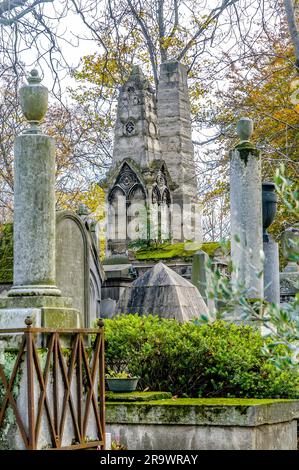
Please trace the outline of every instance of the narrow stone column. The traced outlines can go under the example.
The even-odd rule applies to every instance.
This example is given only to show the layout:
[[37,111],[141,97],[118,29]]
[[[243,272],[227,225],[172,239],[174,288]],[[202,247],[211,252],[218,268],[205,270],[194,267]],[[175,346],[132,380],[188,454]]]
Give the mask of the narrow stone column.
[[211,284],[211,276],[207,266],[208,261],[209,257],[206,253],[199,249],[193,256],[192,266],[191,279],[192,284],[196,286],[200,293],[204,301],[208,307],[210,313],[214,313],[215,308],[215,304],[214,300],[209,298],[208,293],[209,288]]
[[279,252],[278,243],[266,232],[274,220],[277,206],[277,196],[275,192],[275,184],[271,182],[263,182],[262,187],[262,203],[263,225],[263,249],[265,258],[264,263],[264,296],[267,301],[279,304],[280,302],[280,292],[279,269]]
[[16,138],[15,145],[14,176],[14,285],[10,291],[8,296],[39,295],[61,295],[55,284],[55,191],[54,187],[55,181],[55,146],[54,139],[42,133],[39,127],[39,123],[45,116],[48,105],[48,89],[40,84],[41,80],[36,70],[32,70],[28,79],[28,85],[23,86],[20,90],[20,99],[23,112],[30,126],[21,135]]
[[270,302],[278,304],[280,303],[280,290],[279,267],[279,249],[278,244],[270,237],[269,240],[263,243],[263,248],[265,257],[264,268],[264,289],[265,299]]
[[258,277],[257,273],[262,271],[263,267],[261,257],[261,253],[263,249],[262,230],[262,200],[261,177],[261,168],[259,151],[249,140],[253,131],[253,123],[251,119],[247,118],[241,118],[238,123],[237,130],[240,141],[233,150],[230,151],[230,197],[231,219],[231,252],[232,262],[235,269],[232,275],[232,282],[240,281],[248,290],[248,298],[263,298],[263,276]]

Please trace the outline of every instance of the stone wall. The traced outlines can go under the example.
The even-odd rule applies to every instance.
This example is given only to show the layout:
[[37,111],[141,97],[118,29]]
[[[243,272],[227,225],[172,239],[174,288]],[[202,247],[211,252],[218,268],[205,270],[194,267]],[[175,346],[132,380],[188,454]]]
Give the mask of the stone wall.
[[106,404],[106,412],[107,432],[111,433],[112,440],[117,440],[127,446],[129,450],[172,450],[177,449],[186,450],[297,450],[297,420],[299,416],[299,401],[291,400],[216,399],[172,399],[158,401],[134,403],[116,402],[110,402]]

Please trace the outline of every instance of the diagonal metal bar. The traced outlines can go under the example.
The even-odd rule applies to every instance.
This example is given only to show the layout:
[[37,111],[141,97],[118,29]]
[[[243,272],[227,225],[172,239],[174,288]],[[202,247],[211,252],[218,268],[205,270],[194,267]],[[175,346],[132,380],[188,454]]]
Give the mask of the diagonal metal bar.
[[[96,418],[97,425],[101,435],[102,437],[103,432],[100,418],[98,406],[97,399],[95,396],[94,389],[94,384],[91,377],[90,370],[89,362],[86,353],[83,342],[81,337],[80,336],[82,354],[85,365],[87,377],[89,384],[89,389],[88,396],[89,394],[93,405],[95,418]],[[95,359],[97,363],[97,358],[95,358]],[[87,418],[86,421],[87,423]]]
[[[80,449],[98,446],[103,450],[105,446],[105,415],[104,402],[105,398],[104,381],[104,332],[103,328],[95,330],[91,329],[59,330],[32,328],[31,323],[26,329],[22,329],[23,338],[11,376],[7,379],[2,366],[0,364],[0,380],[3,384],[5,393],[4,398],[0,404],[0,428],[2,423],[9,403],[12,407],[21,436],[27,449],[36,449],[40,433],[42,419],[45,411],[47,422],[49,426],[49,436],[54,449]],[[27,360],[24,365],[27,378],[27,401],[28,433],[19,411],[12,392],[24,354]],[[34,338],[39,332],[50,336],[47,356],[44,371],[42,366]],[[69,407],[74,428],[74,436],[77,442],[73,445],[62,446],[62,439],[66,423],[68,405]],[[85,439],[92,407],[97,426],[98,440],[86,444]],[[67,334],[74,337],[71,347],[71,356],[69,362],[65,361],[61,345],[60,334]],[[83,338],[84,334],[96,334],[93,350],[92,358],[89,360]],[[48,391],[50,376],[53,381],[53,408]],[[72,388],[76,376],[77,406],[75,406]],[[38,403],[36,410],[34,395],[36,386],[39,386]],[[98,407],[98,394],[97,379],[99,383],[100,403]],[[86,379],[86,393],[83,388],[83,378],[85,386]],[[36,420],[35,411],[37,411]]]
[[51,433],[51,437],[53,446],[57,445],[56,444],[55,436],[55,428],[53,418],[51,415],[51,408],[48,400],[47,393],[47,387],[50,367],[54,344],[54,335],[52,335],[50,341],[46,362],[45,369],[43,375],[41,368],[40,363],[35,345],[34,344],[33,352],[35,367],[41,390],[38,406],[38,410],[37,417],[35,425],[35,439],[37,443],[39,436],[43,407],[45,406],[46,411]]
[[0,412],[0,427],[1,427],[7,406],[8,403],[10,403],[13,409],[16,419],[16,420],[24,443],[27,449],[29,445],[29,440],[26,432],[24,424],[15,401],[12,391],[20,363],[25,350],[26,342],[26,338],[24,334],[23,336],[21,346],[15,363],[9,383],[8,382],[5,375],[1,365],[0,366],[0,377],[4,386],[6,393],[2,405]]
[[[87,427],[88,423],[88,420],[90,412],[90,407],[92,399],[92,395],[94,392],[95,383],[97,370],[99,362],[99,356],[101,345],[101,335],[97,335],[93,355],[93,362],[91,370],[91,375],[90,372],[88,360],[85,352],[83,343],[82,346],[83,353],[85,360],[85,366],[87,369],[87,374],[90,386],[87,394],[85,411],[84,422],[84,434],[85,436]],[[102,429],[101,427],[97,429],[100,434],[100,438],[102,438]],[[99,414],[98,407],[96,408],[96,414]],[[100,414],[99,419],[100,421]],[[98,425],[98,419],[97,422]]]
[[[65,380],[66,388],[64,396],[62,409],[63,411],[60,423],[60,435],[62,439],[64,429],[66,416],[67,406],[68,402],[70,402],[70,407],[73,407],[72,418],[77,438],[80,443],[82,441],[82,437],[80,431],[75,411],[71,394],[71,386],[73,378],[73,374],[75,367],[77,355],[78,347],[78,336],[77,334],[74,343],[72,346],[72,354],[69,367],[68,374],[66,374],[66,367],[63,374],[66,378]],[[62,356],[62,352],[60,350],[61,354]]]
[[34,379],[33,356],[33,345],[34,339],[30,330],[30,325],[25,334],[26,338],[27,352],[26,350],[27,380],[27,409],[28,415],[29,447],[30,450],[36,450],[35,431],[35,407],[34,384]]
[[[69,391],[68,402],[69,400],[70,409],[74,426],[76,431],[79,442],[82,442],[82,434],[80,430],[80,427],[77,420],[75,408],[70,388],[70,385],[68,377],[67,370],[63,357],[63,355],[61,349],[60,343],[58,341],[58,351],[60,359],[61,368],[65,386]],[[60,439],[62,438],[62,434],[60,434]],[[61,430],[61,426],[60,424],[60,428]]]
[[81,340],[81,334],[78,335],[79,343],[78,353],[77,370],[77,397],[78,419],[80,431],[83,440],[84,438],[83,430],[82,415],[82,401],[83,379],[82,361]]
[[102,447],[105,451],[106,445],[105,424],[106,420],[105,415],[105,341],[104,330],[103,326],[100,328],[101,346],[99,353],[99,372],[98,370],[99,376],[99,387],[100,395],[99,399],[100,401],[99,405],[100,419],[102,426],[103,434],[102,438],[104,442]]

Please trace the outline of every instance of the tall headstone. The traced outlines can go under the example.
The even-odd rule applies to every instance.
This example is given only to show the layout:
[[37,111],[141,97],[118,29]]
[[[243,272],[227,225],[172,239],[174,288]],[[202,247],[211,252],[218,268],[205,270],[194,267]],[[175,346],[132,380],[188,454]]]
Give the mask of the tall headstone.
[[90,219],[88,210],[84,207],[84,211],[81,205],[76,213],[67,210],[58,212],[56,217],[57,223],[56,270],[57,284],[63,295],[72,298],[74,307],[80,311],[80,319],[82,327],[87,328],[92,327],[100,312],[101,292],[101,286],[104,279],[104,273],[100,263],[97,241],[93,239],[90,224],[92,224],[92,219]]
[[79,326],[79,312],[73,308],[72,299],[63,297],[56,285],[55,270],[55,229],[56,225],[55,216],[55,146],[53,138],[43,134],[39,126],[40,121],[44,118],[48,105],[48,90],[43,86],[36,70],[32,70],[28,78],[28,85],[23,86],[20,91],[20,101],[24,115],[29,125],[20,136],[16,138],[15,147],[14,176],[14,283],[6,298],[0,298],[0,323],[2,327],[23,327],[25,316],[31,316],[34,325],[57,327],[70,326],[75,327]]
[[180,219],[181,227],[173,227],[173,235],[175,240],[182,241],[188,239],[188,233],[194,232],[197,214],[195,214],[197,198],[197,181],[195,169],[194,152],[191,133],[191,119],[190,102],[187,78],[187,70],[186,66],[178,62],[169,62],[161,64],[157,98],[158,110],[158,119],[160,138],[160,144],[163,158],[166,163],[172,178],[177,187],[173,193],[173,206],[181,213],[177,213],[173,223]]
[[278,244],[267,232],[275,217],[277,202],[277,196],[275,192],[275,184],[271,182],[264,182],[262,185],[262,202],[263,224],[263,237],[264,265],[264,296],[267,301],[279,304],[280,300],[279,262],[279,249]]
[[261,255],[263,249],[262,228],[262,197],[261,174],[261,163],[259,150],[249,141],[253,131],[253,123],[251,119],[247,118],[241,118],[238,123],[237,130],[240,141],[230,153],[230,202],[231,216],[231,256],[233,265],[235,269],[232,275],[232,282],[238,281],[244,285],[247,290],[249,298],[263,298],[263,275],[256,275],[264,270]]

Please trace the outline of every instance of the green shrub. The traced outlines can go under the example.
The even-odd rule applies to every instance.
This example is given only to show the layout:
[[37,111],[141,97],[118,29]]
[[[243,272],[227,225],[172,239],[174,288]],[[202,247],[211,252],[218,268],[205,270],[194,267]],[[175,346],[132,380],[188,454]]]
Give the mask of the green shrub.
[[182,324],[173,319],[161,319],[155,316],[141,317],[137,315],[123,315],[111,320],[105,320],[106,354],[106,366],[116,371],[125,370],[136,376],[140,376],[139,388],[144,389],[169,391],[175,395],[193,397],[236,397],[259,398],[294,398],[299,396],[299,381],[298,374],[291,370],[280,370],[263,354],[262,349],[266,342],[257,330],[249,326],[240,326],[220,321],[204,325],[189,323]]

